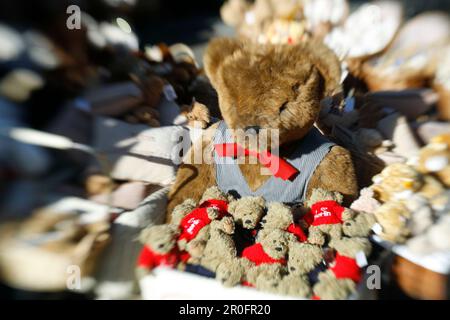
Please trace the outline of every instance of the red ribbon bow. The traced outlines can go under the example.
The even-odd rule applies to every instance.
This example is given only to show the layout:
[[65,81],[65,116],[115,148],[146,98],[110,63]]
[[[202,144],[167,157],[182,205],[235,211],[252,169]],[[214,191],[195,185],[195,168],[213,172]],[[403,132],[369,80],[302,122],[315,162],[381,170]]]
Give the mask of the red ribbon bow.
[[272,173],[275,177],[280,178],[284,180],[288,180],[292,181],[296,177],[299,172],[296,168],[283,159],[270,153],[269,151],[264,151],[260,153],[256,151],[249,150],[242,147],[236,143],[227,143],[223,144],[217,144],[214,146],[217,154],[221,157],[231,157],[236,158],[239,156],[253,156],[257,158],[261,164],[268,168]]

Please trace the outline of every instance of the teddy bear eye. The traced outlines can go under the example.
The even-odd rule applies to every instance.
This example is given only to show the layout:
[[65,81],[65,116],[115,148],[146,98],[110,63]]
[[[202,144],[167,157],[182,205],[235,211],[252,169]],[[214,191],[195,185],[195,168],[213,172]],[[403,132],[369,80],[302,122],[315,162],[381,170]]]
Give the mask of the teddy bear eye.
[[282,113],[285,109],[286,111],[287,107],[288,101],[285,102],[281,105],[279,109],[279,113]]

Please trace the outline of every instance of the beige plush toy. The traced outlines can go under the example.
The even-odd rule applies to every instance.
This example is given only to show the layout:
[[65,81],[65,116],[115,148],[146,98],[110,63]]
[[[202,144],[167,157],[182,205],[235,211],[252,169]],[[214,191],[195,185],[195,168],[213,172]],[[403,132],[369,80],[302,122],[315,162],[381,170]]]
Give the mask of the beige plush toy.
[[[180,227],[181,231],[178,243],[179,250],[186,251],[190,256],[189,263],[195,264],[199,263],[206,245],[210,237],[210,224],[219,219],[227,215],[227,205],[230,198],[227,194],[222,193],[216,186],[206,189],[200,201],[200,205],[198,207],[193,199],[187,199],[182,203],[174,208],[172,214],[173,218],[172,223]],[[230,216],[222,221],[224,230],[231,235],[234,230],[234,225]]]
[[232,201],[228,206],[228,211],[233,217],[235,222],[240,225],[246,229],[255,229],[259,223],[264,213],[265,207],[265,202],[264,198],[260,197],[252,197],[243,197],[237,200]]
[[405,199],[409,197],[414,193],[418,193],[424,196],[428,199],[431,199],[437,196],[443,192],[444,188],[438,180],[429,175],[422,175],[420,172],[409,165],[401,163],[395,163],[387,167],[379,174],[374,177],[373,178],[374,185],[371,187],[374,191],[376,198],[382,202],[386,202],[392,199]]
[[246,259],[251,262],[255,265],[258,266],[262,264],[278,264],[285,265],[286,261],[285,259],[288,251],[288,247],[290,238],[289,233],[281,230],[273,230],[259,242],[258,242],[251,246],[244,249],[242,253],[242,258]]
[[368,237],[373,227],[376,222],[375,216],[371,213],[361,212],[357,213],[355,212],[352,218],[344,222],[342,226],[342,230],[344,235],[350,237]]
[[357,283],[361,281],[362,277],[362,272],[357,259],[358,255],[362,255],[367,256],[371,250],[371,245],[369,240],[365,238],[344,238],[331,240],[329,244],[331,248],[335,249],[337,253],[334,262],[330,264],[329,269],[319,275],[319,281],[313,286],[313,291],[316,298],[326,300],[347,299],[351,294],[355,292]]
[[323,252],[321,247],[315,245],[303,243],[292,241],[289,246],[289,255],[287,265],[288,270],[290,274],[298,276],[305,275],[313,270],[324,260],[323,256]]
[[273,202],[268,205],[268,209],[266,215],[265,214],[261,220],[262,229],[257,233],[257,241],[261,240],[271,232],[274,230],[286,230],[293,222],[293,215],[290,207],[282,203],[277,202]]
[[285,267],[279,264],[260,264],[262,265],[253,266],[247,271],[246,276],[246,283],[251,286],[252,286],[259,290],[264,291],[271,292],[275,292],[282,278],[282,275],[286,273]]
[[340,193],[329,191],[319,188],[313,190],[312,194],[305,204],[311,209],[303,218],[303,223],[309,226],[308,242],[319,245],[324,245],[327,240],[342,238],[342,223],[353,218],[355,212],[352,210],[341,206],[343,197]]
[[311,297],[312,289],[306,276],[300,276],[292,274],[287,274],[289,275],[284,276],[278,284],[276,292],[277,293],[288,296],[306,298]]
[[200,258],[200,265],[214,272],[215,272],[221,263],[234,260],[237,256],[236,247],[232,235],[234,232],[234,222],[232,216],[227,216],[219,220],[212,221],[209,227],[209,237]]
[[412,216],[411,213],[403,202],[394,200],[385,203],[376,210],[375,215],[378,225],[373,229],[382,239],[398,243],[404,243],[411,234],[411,230],[408,226],[408,222]]
[[232,287],[241,284],[246,281],[246,275],[247,271],[253,266],[247,259],[236,258],[226,261],[219,264],[216,270],[216,279],[221,282],[224,286],[228,287]]
[[418,159],[416,167],[417,167],[418,171],[424,174],[430,174],[436,176],[448,189],[450,186],[450,134],[446,135],[443,135],[433,138],[431,143],[424,147],[420,150]]
[[164,265],[174,267],[179,263],[179,252],[176,245],[179,232],[178,227],[170,224],[165,224],[163,225],[158,225],[152,226],[143,230],[140,235],[140,240],[144,246],[138,259],[137,270],[136,270],[138,278],[142,277],[150,273],[152,269],[160,265]]

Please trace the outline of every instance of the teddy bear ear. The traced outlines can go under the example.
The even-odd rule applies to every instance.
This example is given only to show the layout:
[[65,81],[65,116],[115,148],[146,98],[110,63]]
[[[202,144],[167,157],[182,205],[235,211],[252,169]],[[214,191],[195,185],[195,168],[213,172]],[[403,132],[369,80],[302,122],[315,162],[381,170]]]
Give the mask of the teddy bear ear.
[[324,96],[331,96],[338,93],[342,92],[341,81],[341,65],[338,58],[333,51],[324,44],[320,42],[315,40],[311,40],[311,41],[298,44],[304,48],[300,48],[308,55],[308,57],[316,67],[323,78],[325,83],[324,90]]
[[217,72],[220,67],[228,56],[232,55],[236,51],[242,48],[243,42],[237,39],[229,38],[215,38],[210,41],[206,49],[204,56],[204,65],[206,73],[214,87],[217,82]]

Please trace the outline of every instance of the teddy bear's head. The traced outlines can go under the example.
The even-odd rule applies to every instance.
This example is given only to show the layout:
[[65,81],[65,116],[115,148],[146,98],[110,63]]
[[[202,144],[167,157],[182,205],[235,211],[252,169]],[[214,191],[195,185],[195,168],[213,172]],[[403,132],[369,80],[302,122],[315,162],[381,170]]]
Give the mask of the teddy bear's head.
[[178,227],[170,224],[166,224],[162,225],[157,225],[149,227],[143,230],[140,235],[140,241],[145,245],[149,247],[154,251],[160,254],[165,254],[169,252],[173,249],[176,244],[177,237],[179,233]]
[[285,258],[288,250],[289,240],[290,238],[288,233],[284,231],[280,230],[274,230],[261,240],[262,247],[267,254],[274,259],[281,259]]
[[311,207],[314,204],[321,201],[335,201],[340,204],[341,204],[343,200],[343,197],[341,193],[326,190],[321,188],[317,188],[312,190],[312,192],[306,203],[305,203],[307,207]]
[[182,203],[178,205],[173,209],[172,214],[172,221],[171,219],[172,224],[176,225],[180,225],[181,220],[188,214],[194,210],[197,206],[197,203],[192,199],[188,198]]
[[201,204],[202,203],[205,201],[210,200],[218,200],[227,201],[229,200],[228,195],[223,192],[216,186],[212,186],[205,190],[199,203]]
[[373,226],[376,222],[375,216],[370,213],[360,212],[362,213],[355,213],[355,216],[351,219],[344,221],[342,228],[344,235],[351,237],[367,237],[370,233]]
[[234,201],[229,204],[228,209],[229,213],[234,217],[235,222],[241,225],[246,229],[254,229],[259,223],[264,213],[265,207],[265,201],[263,197],[243,197],[239,199]]
[[[211,41],[207,48],[204,58],[205,70],[212,84],[218,92],[219,103],[222,115],[227,125],[234,133],[238,128],[242,132],[253,134],[262,133],[261,129],[276,130],[279,136],[279,143],[282,144],[300,139],[306,135],[318,117],[320,109],[320,102],[322,98],[338,90],[340,81],[340,65],[335,54],[324,45],[316,42],[309,42],[296,45],[261,45],[237,39],[218,38]],[[269,141],[266,148],[273,147],[276,141]]]
[[282,203],[277,202],[273,202],[269,204],[267,214],[262,218],[261,223],[264,230],[271,230],[275,229],[286,230],[293,222],[293,215],[290,207]]
[[324,254],[320,246],[292,241],[289,246],[289,255],[287,264],[288,270],[290,274],[299,275],[307,274],[315,268],[319,264],[323,261]]

